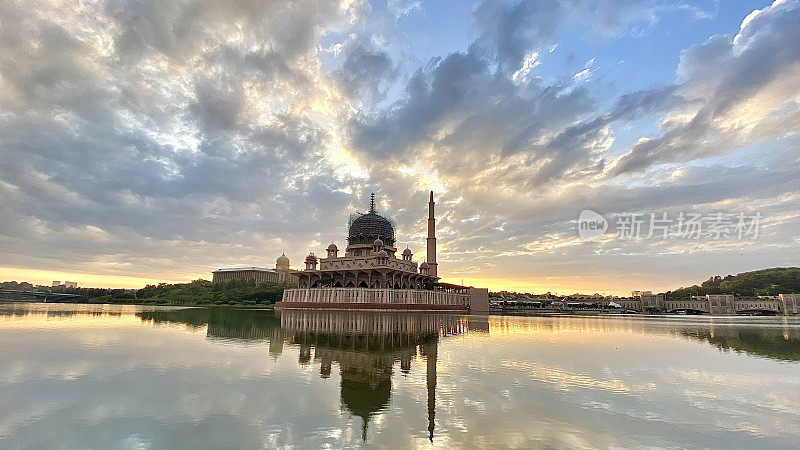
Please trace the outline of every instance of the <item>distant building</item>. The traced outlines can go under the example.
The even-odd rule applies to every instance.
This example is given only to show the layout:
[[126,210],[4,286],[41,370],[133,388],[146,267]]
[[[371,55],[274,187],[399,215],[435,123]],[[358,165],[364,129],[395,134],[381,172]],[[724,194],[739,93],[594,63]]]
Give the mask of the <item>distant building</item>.
[[77,282],[71,281],[65,281],[64,283],[64,287],[69,288],[77,288],[78,284]]
[[[563,297],[549,304],[549,308],[561,309],[573,307],[582,308],[594,306],[648,313],[664,312],[670,313],[726,315],[800,315],[800,294],[761,295],[756,298],[749,297],[737,298],[731,294],[694,295],[689,298],[675,299],[667,299],[664,294],[654,294],[650,291],[632,291],[630,297],[607,296],[576,294]],[[527,297],[521,300],[514,294],[505,296],[499,295],[495,296],[492,305],[496,308],[524,308]],[[536,302],[543,306],[542,302]]]
[[703,296],[693,295],[687,300],[665,301],[665,310],[670,311],[682,310],[685,311],[697,311],[715,315],[732,315],[736,313],[736,309],[734,301],[734,296],[731,294],[712,294]]
[[642,291],[636,290],[631,292],[631,297],[622,297],[610,295],[606,296],[599,294],[590,295],[580,294],[575,294],[565,297],[568,302],[589,303],[595,303],[601,306],[608,306],[614,308],[621,308],[625,310],[641,312],[648,311],[661,310],[664,306],[664,294],[653,294],[652,291]]
[[734,296],[731,294],[713,294],[705,296],[708,303],[708,310],[710,314],[715,315],[735,314],[736,310],[734,302]]
[[697,296],[693,296],[688,299],[678,299],[676,300],[668,299],[663,302],[663,310],[666,312],[676,312],[680,311],[689,312],[693,311],[702,312],[708,312],[708,303],[704,296],[701,297]]
[[785,308],[783,306],[779,296],[760,296],[755,299],[738,299],[734,300],[735,309],[737,313],[758,312],[763,312],[770,311],[777,314],[784,313]]
[[283,253],[276,261],[275,269],[262,268],[256,267],[224,268],[216,270],[212,272],[212,282],[217,283],[217,282],[233,280],[246,280],[253,281],[257,283],[267,282],[297,286],[297,277],[293,272],[289,265],[290,261]]
[[642,310],[659,310],[663,309],[664,298],[664,294],[654,294],[650,291],[633,291],[638,294],[633,296],[640,300],[641,304]]
[[632,297],[624,298],[620,297],[616,297],[611,300],[610,299],[609,303],[615,303],[624,309],[636,311],[642,311],[642,303],[640,299],[636,297]]
[[663,301],[663,310],[668,312],[679,311],[693,311],[715,315],[777,314],[783,314],[787,315],[800,313],[800,294],[781,294],[777,296],[760,296],[756,298],[749,298],[737,299],[731,294],[712,294],[703,296],[693,295],[690,299],[668,300]]
[[784,314],[800,314],[800,294],[780,294],[779,297],[784,310]]
[[56,280],[52,282],[52,287],[61,287],[62,285],[60,280]]

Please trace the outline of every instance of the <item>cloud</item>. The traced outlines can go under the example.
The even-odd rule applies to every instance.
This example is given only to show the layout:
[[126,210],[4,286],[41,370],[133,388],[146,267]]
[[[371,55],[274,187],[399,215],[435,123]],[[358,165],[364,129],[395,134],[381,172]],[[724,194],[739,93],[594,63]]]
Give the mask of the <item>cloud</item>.
[[388,0],[388,7],[392,12],[395,18],[399,18],[405,15],[411,14],[413,12],[424,12],[424,8],[422,2],[418,0],[407,1],[403,0]]
[[573,76],[573,80],[577,82],[584,82],[589,80],[592,76],[593,72],[591,69],[587,68],[577,73]]
[[633,120],[639,117],[660,113],[675,106],[682,99],[676,94],[677,86],[673,85],[666,85],[645,89],[624,94],[619,97],[609,114],[611,120]]
[[[574,83],[574,71],[553,77],[551,48],[562,43],[565,31],[610,44],[641,32],[675,9],[655,2],[559,1],[485,2],[473,9],[474,40],[434,58],[418,61],[401,19],[420,10],[416,2],[195,2],[161,1],[80,3],[65,9],[47,0],[0,3],[0,30],[0,245],[5,250],[0,266],[56,270],[79,267],[87,272],[169,279],[192,277],[223,265],[268,265],[284,250],[296,262],[320,243],[343,239],[348,213],[365,208],[370,191],[378,193],[382,208],[397,221],[400,239],[418,254],[424,242],[426,193],[433,188],[439,205],[439,239],[445,273],[476,266],[475,276],[520,278],[533,271],[596,255],[672,251],[645,245],[589,247],[575,243],[569,227],[581,208],[610,213],[726,203],[732,209],[760,203],[780,217],[787,214],[768,200],[782,197],[788,208],[796,204],[798,104],[798,2],[779,2],[748,15],[736,35],[718,35],[683,51],[674,81],[599,98],[592,83]],[[778,230],[762,247],[793,241],[790,230]],[[599,53],[583,67],[590,71],[607,58]]]
[[[292,205],[305,201],[311,222],[339,214],[333,207],[323,213],[319,208],[329,203],[346,184],[330,174],[343,172],[325,156],[331,148],[333,116],[328,77],[313,58],[323,29],[334,30],[347,26],[357,17],[359,4],[348,9],[326,2],[297,4],[236,2],[226,4],[169,2],[106,3],[103,8],[84,4],[54,16],[47,1],[24,5],[7,1],[2,7],[2,19],[25,26],[0,29],[0,79],[2,83],[0,126],[0,176],[6,209],[0,240],[12,251],[2,264],[56,268],[71,260],[93,271],[204,271],[200,264],[188,262],[175,253],[180,244],[206,242],[209,249],[218,243],[271,241],[273,246],[294,247],[298,244],[280,243],[292,219]],[[308,235],[321,227],[306,221]],[[308,114],[311,108],[322,108],[325,114]],[[161,241],[160,249],[148,243]]]
[[502,3],[492,2],[484,2],[478,5],[475,10],[476,22],[482,31],[481,40],[490,43],[497,54],[497,60],[509,70],[518,68],[525,55],[531,51],[543,46],[554,44],[559,26],[565,12],[565,6],[558,0],[538,0],[534,1],[521,1],[509,6]]
[[627,0],[623,2],[606,0],[522,0],[511,4],[502,2],[480,2],[474,12],[476,26],[481,33],[476,43],[494,55],[501,67],[509,74],[519,69],[526,55],[556,45],[565,22],[573,20],[583,24],[587,28],[587,32],[609,38],[629,32],[632,25],[647,24],[657,21],[657,13],[660,8],[653,1]]
[[242,111],[244,98],[241,86],[223,82],[216,86],[210,81],[204,80],[195,84],[195,96],[197,100],[190,109],[200,121],[200,125],[203,130],[214,131],[234,128],[238,122]]
[[339,69],[333,73],[346,95],[352,98],[361,98],[368,104],[377,103],[384,97],[389,86],[398,73],[398,68],[387,52],[376,48],[370,43],[365,43],[358,40],[349,41],[342,49],[344,60]]
[[[560,236],[549,248],[562,249],[571,237],[567,223],[584,207],[609,212],[674,210],[678,208],[702,208],[722,202],[731,210],[745,210],[758,198],[769,198],[778,190],[798,191],[792,180],[798,172],[797,158],[774,150],[758,171],[741,165],[708,167],[703,159],[755,143],[750,136],[719,137],[717,153],[695,152],[694,145],[709,136],[703,127],[689,124],[671,132],[678,111],[697,108],[706,87],[692,86],[700,77],[687,78],[683,71],[694,48],[685,51],[675,83],[622,94],[604,111],[584,89],[570,89],[566,83],[537,80],[521,86],[501,71],[492,71],[495,63],[503,67],[503,52],[485,54],[480,44],[484,34],[469,50],[434,59],[416,72],[406,86],[407,96],[377,115],[356,115],[351,127],[353,147],[379,167],[405,166],[414,168],[413,173],[433,173],[446,191],[445,198],[457,202],[441,220],[443,253],[453,262],[489,270],[505,255],[535,255],[541,260],[577,259],[588,249],[580,244],[572,250],[545,251],[553,256],[543,258],[541,248],[529,250],[529,242],[541,242],[541,235]],[[613,151],[616,125],[664,116],[663,136],[642,139],[617,158]],[[631,153],[671,146],[679,151],[665,160],[647,152],[638,170],[619,170],[621,162],[632,163]],[[664,245],[637,244],[608,250],[619,254],[665,252]],[[707,64],[697,70],[708,77],[721,76],[713,60],[699,54],[697,59]],[[670,176],[675,166],[657,167],[678,161],[687,169],[679,180]],[[373,169],[373,176],[381,180],[389,177],[389,169]],[[776,184],[754,187],[762,177],[769,177]],[[773,137],[785,136],[785,130],[769,125]],[[392,194],[401,206],[409,196],[399,192]],[[793,39],[791,33],[776,40],[787,43]],[[760,87],[767,79],[753,80]]]
[[673,91],[684,100],[668,112],[662,125],[663,133],[654,138],[641,141],[614,162],[611,168],[613,174],[644,170],[653,165],[718,155],[735,151],[749,145],[764,143],[783,136],[786,131],[800,127],[800,75],[800,47],[796,46],[800,38],[800,5],[796,2],[776,2],[770,6],[753,12],[743,22],[737,35],[715,35],[702,44],[693,46],[683,52],[678,69],[678,81]]

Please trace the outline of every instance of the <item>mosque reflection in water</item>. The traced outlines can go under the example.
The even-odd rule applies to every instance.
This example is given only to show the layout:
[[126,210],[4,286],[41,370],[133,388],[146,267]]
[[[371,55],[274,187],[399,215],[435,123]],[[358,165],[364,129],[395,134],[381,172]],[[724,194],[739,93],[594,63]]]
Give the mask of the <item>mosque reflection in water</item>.
[[[0,448],[41,448],[60,441],[66,448],[110,448],[122,446],[240,448],[294,446],[306,448],[369,445],[413,447],[428,443],[452,446],[561,447],[701,447],[792,448],[798,441],[798,364],[800,360],[800,317],[554,317],[474,316],[439,314],[236,309],[231,307],[181,308],[124,305],[0,304],[0,365],[5,371],[0,418]],[[148,441],[130,439],[132,429],[147,437]],[[592,440],[575,441],[577,434]]]
[[[488,333],[490,328],[502,334],[507,327],[520,328],[532,333],[556,332],[565,328],[577,328],[598,333],[624,331],[648,334],[666,334],[709,343],[722,351],[734,351],[782,361],[800,361],[800,328],[783,320],[783,327],[770,321],[771,327],[739,320],[726,322],[713,319],[652,321],[614,320],[569,317],[555,318],[538,318],[482,317],[441,314],[290,310],[279,312],[238,310],[227,308],[143,311],[138,313],[143,321],[182,323],[197,328],[207,326],[207,338],[214,340],[267,340],[270,356],[279,357],[287,345],[299,349],[298,363],[303,367],[318,360],[322,379],[330,377],[334,363],[339,366],[341,379],[340,396],[342,408],[362,419],[362,438],[366,440],[367,428],[372,417],[388,407],[391,398],[393,371],[399,362],[400,373],[410,374],[412,362],[422,360],[426,366],[428,438],[433,440],[435,428],[438,344],[449,336],[467,333]],[[424,414],[422,404],[419,413]]]
[[[448,314],[358,312],[340,311],[285,310],[259,315],[244,311],[240,314],[234,310],[211,310],[219,317],[209,317],[207,334],[211,339],[258,340],[268,339],[269,353],[274,357],[281,356],[286,345],[299,347],[298,363],[303,367],[314,360],[320,363],[320,378],[330,378],[334,364],[338,365],[341,379],[340,393],[341,405],[350,413],[362,419],[362,438],[366,440],[368,426],[371,418],[388,407],[391,398],[393,370],[398,362],[400,373],[409,374],[414,360],[423,359],[426,369],[428,439],[433,440],[435,425],[438,347],[440,339],[464,333],[489,333],[488,317],[470,317]],[[169,312],[157,311],[140,313],[143,319],[203,324],[202,318],[190,310]]]
[[333,363],[339,364],[341,380],[341,403],[349,412],[362,418],[362,437],[366,439],[367,427],[371,416],[387,407],[391,396],[393,367],[399,360],[401,373],[410,373],[412,361],[419,355],[425,360],[426,368],[428,434],[432,441],[435,425],[435,403],[437,376],[436,367],[439,338],[476,330],[488,331],[488,320],[470,322],[458,316],[438,315],[361,313],[285,310],[280,315],[281,329],[287,339],[277,339],[272,342],[287,342],[298,345],[300,350],[299,364],[310,364],[313,349],[315,359],[320,361],[320,374],[322,378],[330,377]]

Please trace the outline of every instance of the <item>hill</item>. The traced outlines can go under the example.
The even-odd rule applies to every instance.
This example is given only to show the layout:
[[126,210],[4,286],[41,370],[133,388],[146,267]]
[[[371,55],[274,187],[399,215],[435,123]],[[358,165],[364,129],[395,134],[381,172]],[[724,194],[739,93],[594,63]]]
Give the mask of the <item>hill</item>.
[[720,294],[733,294],[739,297],[754,297],[760,295],[777,295],[783,293],[800,293],[800,267],[789,267],[787,268],[773,268],[741,273],[736,275],[714,276],[698,285],[678,289],[668,293],[669,298],[674,299],[687,298],[693,295]]

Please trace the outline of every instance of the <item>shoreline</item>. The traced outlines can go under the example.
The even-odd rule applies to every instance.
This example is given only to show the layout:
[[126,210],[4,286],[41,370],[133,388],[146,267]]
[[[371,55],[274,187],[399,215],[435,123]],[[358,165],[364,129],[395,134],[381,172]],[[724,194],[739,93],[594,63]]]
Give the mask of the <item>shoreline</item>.
[[[698,314],[694,315],[674,314],[650,314],[628,313],[571,312],[567,311],[537,312],[490,311],[482,314],[471,314],[467,311],[418,310],[382,309],[359,310],[351,309],[335,309],[326,308],[314,310],[334,310],[344,312],[367,312],[410,313],[415,314],[426,313],[437,314],[441,313],[458,314],[469,316],[522,317],[553,317],[600,318],[653,319],[678,319],[682,320],[697,319],[727,319],[780,318],[796,318],[800,320],[800,316],[770,315],[720,315]],[[140,307],[145,308],[149,307],[186,308],[227,308],[256,311],[263,310],[276,311],[295,308],[283,308],[277,307],[273,304],[267,305],[227,304],[218,305],[200,304],[150,303],[98,303],[76,302],[43,302],[0,299],[0,308],[4,305],[23,304],[99,306]],[[309,310],[314,308],[296,308],[301,310]]]
[[86,305],[109,306],[138,306],[147,307],[151,306],[174,307],[196,308],[211,307],[233,307],[241,309],[248,309],[259,310],[267,309],[271,310],[275,309],[274,304],[255,304],[255,305],[239,303],[233,304],[171,303],[162,302],[146,303],[125,302],[115,303],[72,302],[64,301],[54,301],[48,302],[24,300],[16,300],[0,299],[0,305],[9,304],[41,304]]

